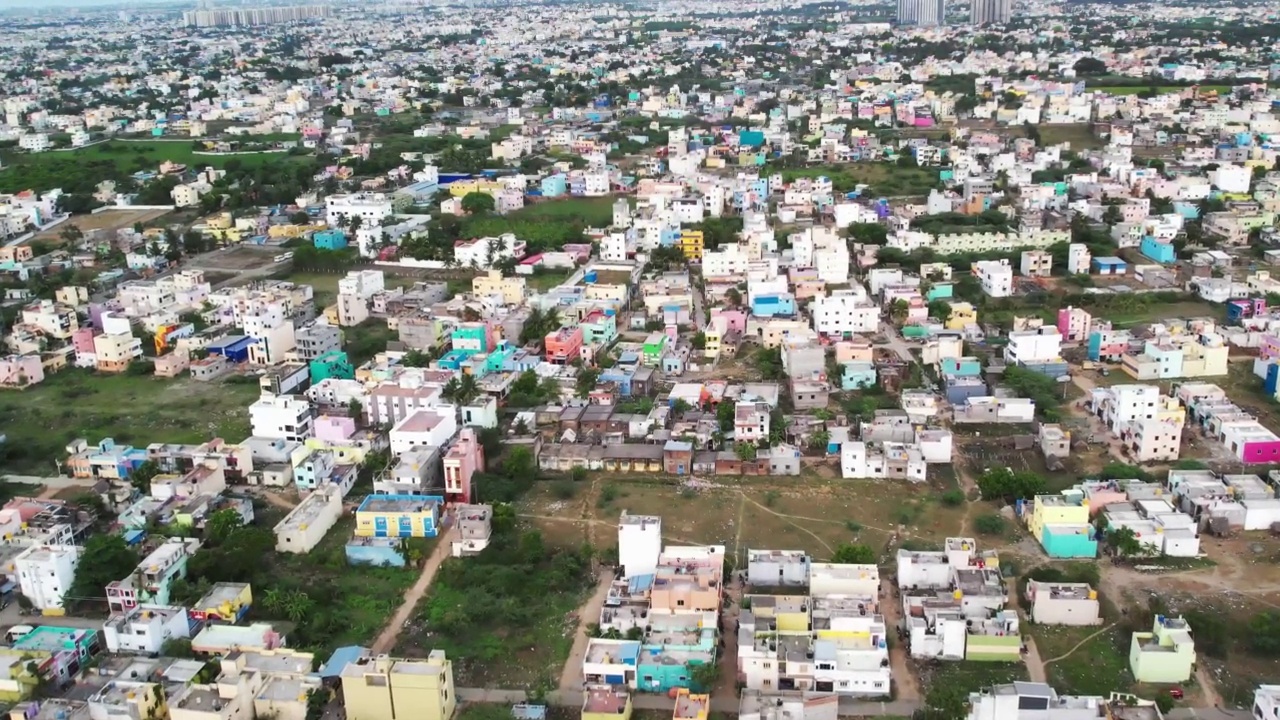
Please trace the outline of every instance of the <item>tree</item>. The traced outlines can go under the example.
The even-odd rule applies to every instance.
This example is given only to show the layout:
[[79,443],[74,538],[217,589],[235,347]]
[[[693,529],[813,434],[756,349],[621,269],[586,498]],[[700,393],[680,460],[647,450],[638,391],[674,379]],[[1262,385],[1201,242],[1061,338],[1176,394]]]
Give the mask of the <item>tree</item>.
[[472,192],[465,195],[461,201],[461,206],[463,210],[469,214],[480,214],[494,211],[495,207],[495,201],[493,196],[487,193],[477,192]]
[[352,398],[348,404],[348,416],[356,420],[356,422],[360,422],[364,414],[364,409],[362,404],[357,398]]
[[891,318],[896,322],[902,322],[907,316],[909,312],[909,305],[906,300],[900,299],[893,301],[891,306],[890,313]]
[[1107,67],[1105,62],[1093,57],[1085,57],[1076,61],[1073,68],[1078,75],[1104,75],[1107,71]]
[[585,368],[580,370],[576,379],[576,390],[579,398],[587,398],[595,388],[601,374],[599,370],[592,368]]
[[165,657],[182,658],[190,659],[195,657],[195,653],[193,649],[191,640],[186,638],[171,638],[163,642],[161,649],[161,655]]
[[757,449],[755,445],[747,442],[736,442],[734,446],[734,453],[741,461],[750,461],[756,459],[757,455]]
[[1034,473],[1023,471],[1015,472],[1008,468],[990,468],[977,479],[977,485],[984,499],[1003,499],[1010,502],[1020,498],[1029,498],[1042,493],[1045,488],[1045,481]]
[[217,544],[221,544],[237,530],[244,526],[243,518],[237,510],[227,509],[215,512],[209,518],[205,525],[204,536],[207,541]]
[[139,560],[138,556],[127,544],[122,536],[114,534],[96,534],[90,536],[85,543],[72,584],[65,596],[76,604],[103,600],[104,588],[110,583],[127,577],[134,572]]
[[429,366],[431,359],[428,355],[418,350],[414,349],[405,353],[401,360],[401,364],[406,367],[419,368],[424,368]]
[[737,307],[741,306],[743,300],[741,292],[736,288],[729,288],[724,294],[725,302],[731,307]]
[[693,666],[690,670],[690,680],[692,685],[704,692],[710,692],[718,682],[720,671],[718,662],[705,662]]
[[153,461],[148,460],[142,463],[130,473],[129,478],[130,484],[136,489],[145,493],[149,493],[151,481],[161,472],[159,466]]
[[722,401],[716,408],[716,416],[718,425],[720,430],[725,433],[731,432],[734,429],[736,408],[734,403]]
[[1000,515],[993,513],[987,513],[974,518],[974,527],[977,532],[983,535],[998,536],[1004,533],[1006,525],[1004,520]]
[[867,545],[861,544],[845,544],[838,546],[830,562],[838,564],[875,564],[877,560],[875,551]]
[[1108,545],[1116,556],[1141,556],[1147,554],[1147,546],[1140,541],[1132,528],[1124,527],[1109,529],[1105,535]]
[[1253,617],[1248,624],[1249,647],[1256,653],[1268,657],[1275,657],[1280,656],[1280,612],[1267,610]]

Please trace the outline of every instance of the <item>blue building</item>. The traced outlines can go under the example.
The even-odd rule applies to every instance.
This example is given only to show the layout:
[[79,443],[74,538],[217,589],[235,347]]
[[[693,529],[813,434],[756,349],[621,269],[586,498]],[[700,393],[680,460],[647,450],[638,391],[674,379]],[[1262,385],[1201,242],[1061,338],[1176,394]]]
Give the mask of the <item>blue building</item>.
[[1127,264],[1123,259],[1113,256],[1099,257],[1093,259],[1092,263],[1095,273],[1103,275],[1124,275],[1127,271]]
[[877,380],[877,372],[873,363],[862,361],[852,361],[844,364],[841,379],[841,389],[846,391],[858,389],[875,385]]
[[752,314],[759,317],[794,316],[796,311],[794,296],[788,294],[764,295],[758,296],[753,299],[751,306]]
[[739,137],[739,145],[743,147],[757,148],[763,145],[765,141],[765,137],[763,131],[751,130],[745,130],[740,132]]
[[944,358],[940,364],[940,374],[945,375],[977,377],[981,375],[982,369],[980,360],[974,357],[964,357],[960,358]]
[[346,235],[342,230],[334,229],[315,232],[312,238],[314,247],[318,249],[327,250],[341,250],[346,248],[348,244]]
[[1176,251],[1172,244],[1157,241],[1154,237],[1147,236],[1142,239],[1140,246],[1140,252],[1144,256],[1162,264],[1169,264],[1176,261]]
[[567,191],[567,176],[561,172],[543,179],[541,183],[541,192],[544,197],[559,197],[564,195]]
[[227,358],[230,362],[237,363],[247,362],[249,358],[249,348],[256,343],[255,339],[245,336],[231,336],[208,344],[206,348],[210,355],[221,355]]

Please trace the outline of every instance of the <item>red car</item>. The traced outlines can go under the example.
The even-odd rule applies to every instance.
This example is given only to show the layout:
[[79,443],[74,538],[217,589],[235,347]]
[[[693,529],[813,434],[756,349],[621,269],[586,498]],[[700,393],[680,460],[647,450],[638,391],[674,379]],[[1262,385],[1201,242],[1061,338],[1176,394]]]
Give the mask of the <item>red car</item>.
[[1180,687],[1175,687],[1168,690],[1171,697],[1177,700],[1180,700],[1184,698],[1184,690]]

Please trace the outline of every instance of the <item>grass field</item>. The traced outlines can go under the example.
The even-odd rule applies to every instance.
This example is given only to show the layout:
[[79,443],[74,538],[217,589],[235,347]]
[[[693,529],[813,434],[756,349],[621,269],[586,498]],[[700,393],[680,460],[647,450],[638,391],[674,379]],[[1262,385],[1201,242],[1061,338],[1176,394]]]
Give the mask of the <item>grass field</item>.
[[841,543],[863,543],[887,555],[899,523],[911,526],[904,537],[926,544],[941,544],[942,539],[959,533],[962,512],[942,506],[937,498],[947,482],[941,473],[929,484],[914,486],[904,482],[843,481],[809,472],[799,478],[711,479],[694,489],[673,479],[667,480],[654,476],[632,477],[597,474],[590,481],[573,485],[573,493],[566,498],[562,482],[539,482],[520,504],[519,512],[541,530],[549,543],[573,548],[586,541],[600,548],[616,547],[616,520],[623,511],[633,514],[662,515],[664,539],[678,544],[721,544],[741,558],[748,548],[781,548],[805,550],[817,558],[828,558]]
[[39,233],[24,244],[45,243],[60,245],[64,243],[60,234],[73,225],[87,234],[96,230],[111,232],[140,223],[145,225],[169,213],[165,210],[143,210],[113,209],[95,214],[75,216],[53,228]]
[[1072,150],[1091,149],[1100,148],[1105,144],[1103,140],[1092,133],[1087,124],[1061,125],[1037,125],[1042,144],[1047,146],[1070,141]]
[[93,444],[108,436],[120,443],[143,445],[154,442],[199,443],[218,436],[235,443],[250,435],[247,407],[260,396],[257,382],[236,381],[201,383],[188,378],[172,380],[147,376],[99,375],[82,369],[68,369],[47,377],[45,382],[25,390],[0,392],[0,423],[8,437],[4,469],[16,472],[53,470],[53,460],[65,456],[64,445],[79,437]]
[[818,166],[808,168],[781,170],[784,178],[789,182],[797,178],[810,178],[825,176],[830,178],[837,193],[853,190],[856,185],[864,184],[870,186],[870,195],[904,196],[925,195],[938,183],[938,174],[936,170],[918,167],[901,167],[893,163],[877,162],[860,162],[847,164]]
[[[1153,89],[1145,86],[1117,86],[1115,87],[1091,87],[1087,89],[1113,95],[1135,95]],[[1181,92],[1189,88],[1179,86],[1155,86],[1154,90],[1159,94],[1171,94]],[[1201,92],[1216,91],[1221,94],[1230,92],[1231,87],[1224,85],[1199,85]]]
[[[346,275],[335,273],[293,272],[283,278],[287,281],[313,286],[315,304],[320,308],[326,307],[336,301],[338,283]],[[419,277],[384,274],[384,284],[387,289],[406,288],[424,279]]]
[[1152,303],[1129,312],[1100,311],[1098,316],[1111,321],[1115,327],[1131,327],[1137,325],[1175,318],[1208,317],[1219,318],[1222,313],[1221,308],[1207,302],[1191,301],[1172,303]]
[[[1050,684],[1062,694],[1107,695],[1113,691],[1123,691],[1133,684],[1127,655],[1121,648],[1127,645],[1129,637],[1122,637],[1118,629],[1091,626],[1081,627],[1055,626],[1032,624],[1028,633],[1033,636],[1041,657],[1047,663],[1046,672]],[[1062,658],[1051,663],[1054,658]]]
[[242,154],[198,154],[190,140],[169,140],[110,141],[77,150],[24,156],[33,159],[50,157],[57,158],[68,157],[83,161],[104,160],[114,161],[123,169],[130,172],[137,170],[138,156],[146,159],[146,167],[153,168],[165,160],[186,165],[212,165],[220,168],[233,159],[238,160],[241,165],[249,167],[275,162],[286,162],[292,158],[284,152],[249,152]]

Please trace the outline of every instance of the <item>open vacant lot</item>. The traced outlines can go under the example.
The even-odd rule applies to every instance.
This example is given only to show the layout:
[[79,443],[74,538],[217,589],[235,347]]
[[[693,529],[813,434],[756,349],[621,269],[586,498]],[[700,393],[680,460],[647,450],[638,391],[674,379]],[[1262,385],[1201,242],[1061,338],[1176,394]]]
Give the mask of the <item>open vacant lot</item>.
[[1092,133],[1087,124],[1054,125],[1042,125],[1037,126],[1042,143],[1047,146],[1064,142],[1070,142],[1072,150],[1092,149],[1101,147],[1105,144],[1102,139]]
[[201,443],[217,436],[236,443],[249,435],[248,406],[260,396],[257,381],[233,380],[203,384],[187,378],[172,380],[147,376],[101,375],[78,369],[68,369],[48,377],[42,384],[20,391],[11,390],[0,393],[0,425],[7,435],[4,469],[16,472],[53,471],[53,460],[65,456],[64,446],[77,437],[95,443],[108,436],[122,443],[146,444],[152,442]]
[[[576,546],[587,541],[599,548],[616,548],[616,523],[620,513],[662,515],[664,540],[679,544],[721,544],[741,559],[748,548],[802,549],[821,559],[829,558],[840,544],[858,542],[887,553],[896,541],[909,539],[928,546],[960,531],[963,511],[942,506],[937,498],[946,479],[918,486],[888,481],[847,481],[828,479],[809,472],[798,478],[727,479],[711,478],[704,482],[684,482],[653,477],[628,477],[599,474],[585,482],[551,481],[538,483],[518,507],[522,516],[543,531],[548,543]],[[911,526],[899,535],[900,523]]]
[[168,210],[145,210],[111,209],[96,214],[76,216],[54,227],[37,234],[25,244],[42,243],[63,244],[61,235],[68,227],[75,226],[87,235],[94,231],[101,230],[110,233],[123,228],[131,227],[139,223],[146,224],[167,214]]

